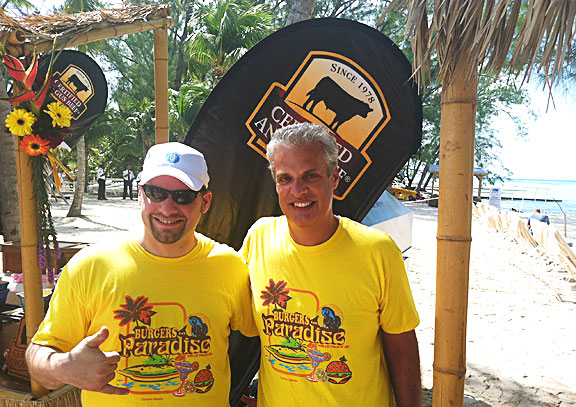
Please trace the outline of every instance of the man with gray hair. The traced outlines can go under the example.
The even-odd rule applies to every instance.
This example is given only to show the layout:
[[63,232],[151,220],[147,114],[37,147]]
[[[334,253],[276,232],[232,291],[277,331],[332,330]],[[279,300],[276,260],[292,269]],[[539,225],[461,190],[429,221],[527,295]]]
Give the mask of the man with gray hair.
[[421,406],[421,388],[418,346],[414,330],[419,321],[410,290],[400,250],[388,235],[333,213],[332,199],[339,180],[337,163],[338,144],[324,127],[316,124],[304,123],[285,127],[275,132],[268,146],[267,153],[283,216],[258,220],[246,235],[242,250],[249,267],[254,304],[254,314],[263,347],[259,379],[258,407],[287,405],[376,406],[394,406],[394,397],[398,406]]

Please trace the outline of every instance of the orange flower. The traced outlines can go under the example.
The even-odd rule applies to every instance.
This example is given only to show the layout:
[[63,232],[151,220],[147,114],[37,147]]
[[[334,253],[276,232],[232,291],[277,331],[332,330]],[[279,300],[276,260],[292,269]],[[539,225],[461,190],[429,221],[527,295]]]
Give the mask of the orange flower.
[[26,136],[21,140],[20,145],[20,149],[27,154],[31,156],[36,156],[41,154],[46,155],[49,150],[49,142],[43,139],[38,135],[31,134]]

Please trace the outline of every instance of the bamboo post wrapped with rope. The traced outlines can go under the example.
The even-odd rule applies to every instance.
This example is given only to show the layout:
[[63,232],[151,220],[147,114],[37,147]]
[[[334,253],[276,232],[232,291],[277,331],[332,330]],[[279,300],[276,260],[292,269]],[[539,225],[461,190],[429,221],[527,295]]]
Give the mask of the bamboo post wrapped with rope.
[[378,25],[392,8],[403,5],[412,46],[414,74],[423,88],[429,79],[431,54],[436,52],[439,64],[438,77],[443,89],[441,118],[437,269],[437,288],[433,407],[462,407],[466,358],[466,329],[470,244],[472,187],[474,160],[475,116],[479,65],[495,79],[504,67],[508,65],[513,74],[519,75],[525,66],[524,79],[529,79],[533,66],[543,71],[550,86],[554,83],[555,75],[561,71],[576,33],[576,3],[572,0],[559,0],[552,2],[536,0],[485,0],[434,1],[430,14],[428,1],[395,0],[379,19]]
[[450,81],[444,84],[442,94],[442,108],[440,154],[439,193],[437,247],[436,325],[435,334],[434,361],[434,384],[433,401],[434,405],[462,405],[466,367],[466,342],[468,275],[470,257],[473,177],[473,165],[476,109],[477,101],[477,76],[470,79],[470,68],[461,63]]
[[[29,343],[44,317],[44,310],[42,288],[42,275],[38,265],[38,247],[36,202],[32,178],[32,167],[30,161],[30,157],[18,149],[18,140],[16,136],[16,159],[18,182],[18,190],[20,206],[20,236],[22,267],[25,297],[27,342]],[[46,394],[47,390],[32,380],[31,385],[32,393],[36,397]]]

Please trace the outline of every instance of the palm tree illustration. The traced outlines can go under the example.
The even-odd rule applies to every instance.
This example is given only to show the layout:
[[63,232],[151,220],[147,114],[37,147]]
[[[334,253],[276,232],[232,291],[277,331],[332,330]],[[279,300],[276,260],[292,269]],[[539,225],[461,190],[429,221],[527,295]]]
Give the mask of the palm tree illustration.
[[274,309],[276,310],[280,307],[286,309],[287,305],[287,301],[293,298],[288,295],[289,291],[290,290],[286,289],[287,283],[284,281],[278,281],[276,284],[273,279],[269,280],[270,285],[266,287],[266,290],[261,291],[261,296],[260,298],[264,300],[263,305],[265,306],[270,304],[274,304]]
[[113,318],[121,320],[120,325],[121,327],[131,322],[135,322],[138,327],[140,322],[144,324],[150,326],[151,322],[151,318],[156,312],[152,310],[153,306],[148,304],[148,297],[140,296],[135,299],[127,295],[125,297],[126,303],[121,305],[121,309],[114,310],[115,317]]

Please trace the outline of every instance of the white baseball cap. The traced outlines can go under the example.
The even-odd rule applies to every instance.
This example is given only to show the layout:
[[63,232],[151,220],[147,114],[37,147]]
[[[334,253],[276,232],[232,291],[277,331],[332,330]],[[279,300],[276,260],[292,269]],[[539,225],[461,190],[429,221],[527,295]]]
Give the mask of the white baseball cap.
[[200,190],[203,186],[208,186],[209,178],[206,162],[202,153],[187,145],[177,142],[170,142],[154,145],[149,149],[144,161],[140,184],[144,185],[153,178],[164,175],[176,178],[184,183],[191,189],[196,191]]

